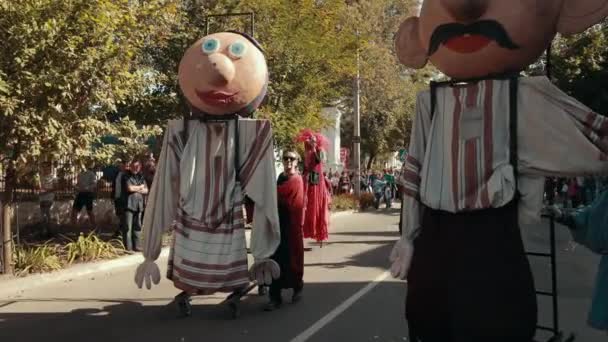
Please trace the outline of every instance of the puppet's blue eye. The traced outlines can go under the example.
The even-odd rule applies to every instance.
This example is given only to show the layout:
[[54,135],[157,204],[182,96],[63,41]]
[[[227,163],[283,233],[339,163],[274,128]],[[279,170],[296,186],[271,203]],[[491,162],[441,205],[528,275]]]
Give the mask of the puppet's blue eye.
[[205,40],[202,45],[202,49],[203,53],[208,54],[210,54],[214,53],[218,51],[220,47],[220,42],[219,40],[214,38],[210,38],[210,39]]
[[237,41],[230,45],[229,50],[230,55],[234,58],[240,58],[244,56],[246,52],[247,48],[247,46],[241,41]]

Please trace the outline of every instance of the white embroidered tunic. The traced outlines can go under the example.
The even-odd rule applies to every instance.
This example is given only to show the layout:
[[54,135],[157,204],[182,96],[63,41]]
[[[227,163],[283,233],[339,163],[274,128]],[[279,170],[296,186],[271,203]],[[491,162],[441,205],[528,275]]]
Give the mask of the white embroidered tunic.
[[[275,252],[280,240],[280,234],[277,205],[271,122],[265,120],[239,119],[238,152],[236,145],[234,120],[218,123],[190,120],[187,131],[189,136],[185,144],[183,140],[184,120],[169,120],[144,219],[144,256],[150,260],[156,260],[160,252],[162,233],[174,227],[174,240],[169,259],[168,276],[178,288],[185,290],[195,290],[200,294],[210,294],[218,291],[229,292],[248,284],[247,255],[243,216],[243,198],[245,193],[255,203],[251,241],[251,252],[256,260],[269,258]],[[239,153],[238,178],[235,153]]]
[[[440,87],[436,89],[436,103],[435,112],[431,120],[429,90],[421,93],[417,97],[416,114],[407,157],[398,181],[404,188],[402,231],[410,237],[420,228],[420,216],[421,204],[430,208],[454,213],[503,206],[512,200],[515,194],[514,170],[509,161],[509,80],[484,80],[471,85]],[[595,113],[557,88],[545,77],[520,78],[517,97],[518,117],[518,190],[522,196],[519,204],[520,224],[532,223],[539,218],[542,205],[544,176],[570,176],[608,173],[608,119]]]

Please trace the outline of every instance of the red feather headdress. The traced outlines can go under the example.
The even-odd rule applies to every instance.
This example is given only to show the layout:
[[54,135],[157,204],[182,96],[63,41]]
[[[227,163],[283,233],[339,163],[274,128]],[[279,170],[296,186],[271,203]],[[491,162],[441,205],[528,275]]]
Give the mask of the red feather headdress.
[[309,141],[313,137],[315,137],[317,144],[317,146],[321,149],[326,150],[329,146],[329,142],[327,138],[323,135],[320,133],[315,132],[312,130],[307,128],[300,131],[300,133],[296,136],[295,140],[300,143],[304,142],[305,143]]

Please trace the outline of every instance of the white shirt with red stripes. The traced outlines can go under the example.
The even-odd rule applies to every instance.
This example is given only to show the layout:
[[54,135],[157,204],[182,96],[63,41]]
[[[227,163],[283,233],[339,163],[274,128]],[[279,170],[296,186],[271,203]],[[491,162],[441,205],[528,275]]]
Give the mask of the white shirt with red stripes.
[[[407,157],[398,181],[403,186],[405,197],[403,205],[403,234],[410,236],[420,229],[421,205],[435,209],[454,213],[500,207],[511,201],[516,193],[513,168],[509,160],[509,80],[485,80],[463,86],[446,86],[437,88],[435,112],[431,119],[429,90],[421,93],[417,97],[416,114]],[[546,77],[520,78],[517,97],[518,113],[518,190],[522,197],[519,204],[520,225],[539,220],[542,207],[544,176],[572,176],[608,173],[608,118],[597,114],[553,85]]]
[[[236,201],[241,205],[236,192],[244,192],[254,203],[253,226],[251,237],[251,251],[255,260],[267,259],[274,253],[280,241],[280,233],[277,204],[275,163],[271,123],[267,120],[239,119],[239,147],[235,147],[234,121],[221,124],[208,124],[194,120],[189,123],[189,136],[185,143],[182,138],[183,120],[169,120],[167,127],[159,161],[149,196],[143,224],[144,238],[143,255],[148,260],[156,260],[160,254],[162,234],[171,228],[178,212],[182,212],[186,219],[191,219],[208,226],[213,227],[232,211]],[[235,153],[239,153],[239,184],[236,183]]]

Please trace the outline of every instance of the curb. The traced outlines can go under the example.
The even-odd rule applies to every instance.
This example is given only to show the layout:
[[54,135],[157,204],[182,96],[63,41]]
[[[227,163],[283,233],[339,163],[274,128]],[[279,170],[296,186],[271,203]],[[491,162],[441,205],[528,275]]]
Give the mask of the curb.
[[[139,254],[121,257],[111,260],[79,264],[65,269],[47,273],[36,274],[20,278],[10,278],[3,280],[0,279],[0,299],[5,298],[17,297],[24,292],[41,286],[64,282],[68,282],[78,278],[82,278],[93,275],[97,276],[113,274],[112,272],[136,265],[144,261],[143,255]],[[350,215],[356,212],[353,211],[343,211],[330,214],[330,219]],[[169,255],[169,246],[162,249],[159,258],[166,257]],[[248,241],[250,237],[250,231],[246,230],[246,235]]]

